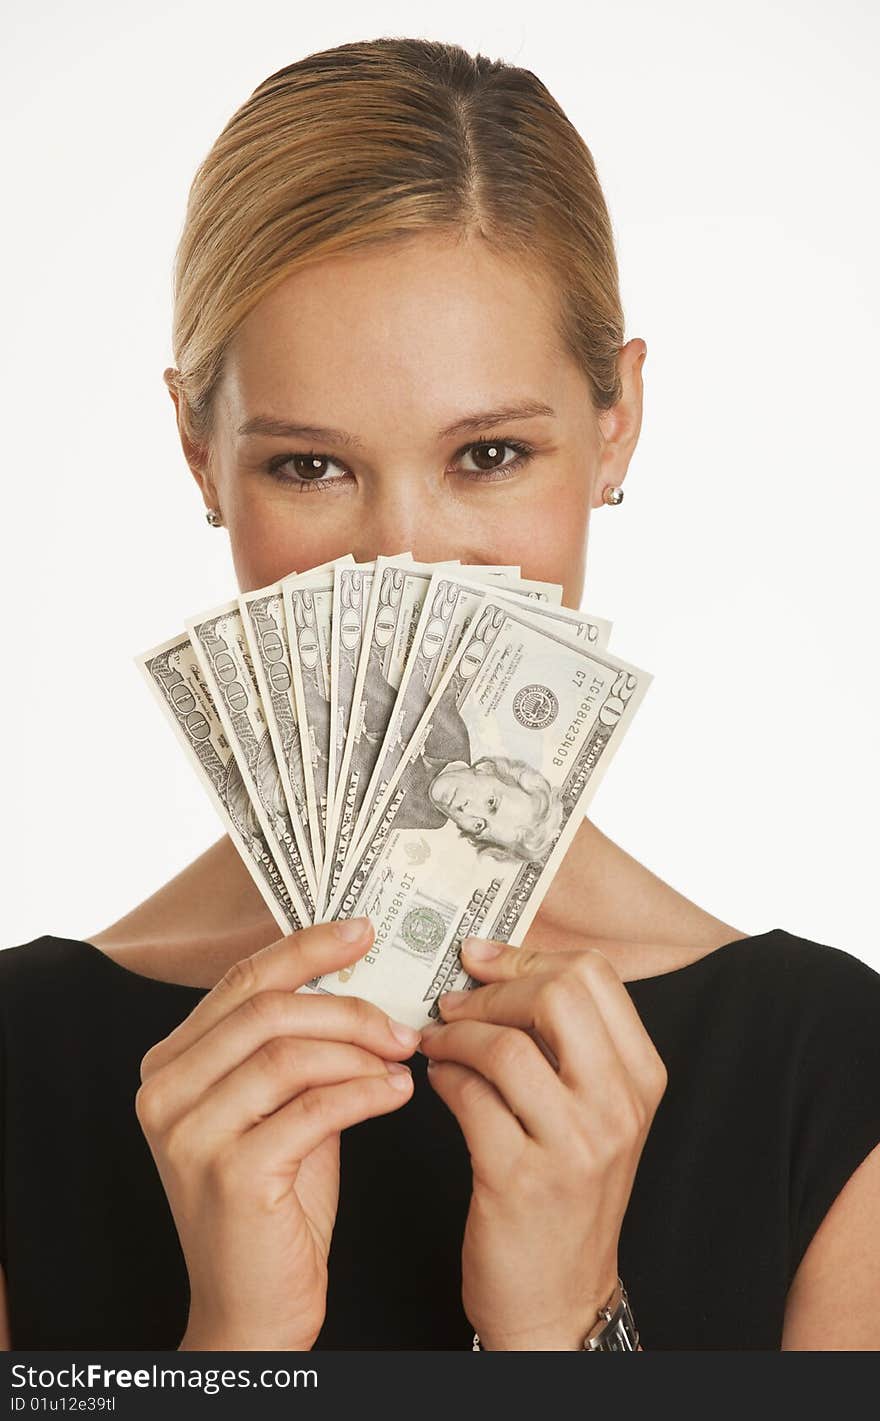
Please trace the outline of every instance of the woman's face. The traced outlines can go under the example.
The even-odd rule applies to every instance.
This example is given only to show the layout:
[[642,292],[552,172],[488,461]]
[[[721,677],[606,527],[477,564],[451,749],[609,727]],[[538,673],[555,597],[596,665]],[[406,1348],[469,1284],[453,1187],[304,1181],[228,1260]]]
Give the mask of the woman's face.
[[603,485],[622,482],[640,428],[642,340],[629,341],[618,360],[625,393],[613,410],[597,418],[584,374],[560,346],[556,330],[555,289],[546,278],[505,261],[482,242],[420,236],[333,258],[288,277],[249,314],[231,341],[215,405],[212,438],[207,451],[183,447],[209,507],[219,508],[229,533],[239,586],[244,592],[349,552],[359,561],[409,550],[418,561],[519,564],[525,577],[562,583],[566,606],[581,603],[590,508],[600,506]]

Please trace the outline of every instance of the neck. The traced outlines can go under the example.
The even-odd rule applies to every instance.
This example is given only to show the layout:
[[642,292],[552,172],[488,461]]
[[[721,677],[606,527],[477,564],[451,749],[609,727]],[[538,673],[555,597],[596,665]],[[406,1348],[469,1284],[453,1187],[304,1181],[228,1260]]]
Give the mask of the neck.
[[[615,964],[623,979],[676,967],[743,934],[700,909],[621,849],[589,820],[584,818],[523,941],[546,952],[596,946]],[[283,934],[262,899],[229,837],[225,835],[155,894],[112,927],[88,940],[109,950],[125,949],[129,955],[147,951],[146,975],[150,975],[150,950],[160,948],[172,975],[168,979],[201,986],[214,984],[234,962],[279,939]]]
[[686,944],[709,949],[743,934],[699,908],[609,839],[591,820],[584,818],[555,876],[526,937],[544,947],[555,940],[564,948],[584,939],[598,939],[623,946],[645,944],[676,947]]

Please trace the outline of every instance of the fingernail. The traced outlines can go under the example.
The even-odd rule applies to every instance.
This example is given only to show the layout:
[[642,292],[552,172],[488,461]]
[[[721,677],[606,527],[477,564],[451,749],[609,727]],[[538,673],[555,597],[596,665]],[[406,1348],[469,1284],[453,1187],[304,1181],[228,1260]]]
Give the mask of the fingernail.
[[398,1091],[407,1091],[411,1088],[412,1076],[410,1071],[403,1063],[391,1062],[388,1067],[388,1085]]
[[347,920],[338,920],[333,924],[335,933],[342,941],[354,943],[365,935],[370,921],[366,916]]
[[420,1038],[420,1033],[409,1025],[389,1018],[388,1022],[390,1029],[393,1034],[402,1045],[414,1047],[417,1042]]
[[454,991],[447,991],[441,994],[438,999],[438,1005],[442,1008],[454,1008],[462,1002],[470,993],[462,989]]
[[490,940],[485,940],[473,938],[467,938],[462,942],[462,947],[467,953],[469,957],[477,961],[489,959],[501,953],[502,945]]

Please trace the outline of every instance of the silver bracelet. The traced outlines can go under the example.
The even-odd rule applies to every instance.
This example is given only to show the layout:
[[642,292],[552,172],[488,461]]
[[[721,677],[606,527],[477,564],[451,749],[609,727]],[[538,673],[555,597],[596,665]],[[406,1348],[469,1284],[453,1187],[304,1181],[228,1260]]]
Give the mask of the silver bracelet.
[[[590,1351],[637,1351],[639,1346],[639,1334],[634,1321],[625,1289],[619,1276],[616,1287],[605,1306],[598,1310],[596,1323],[582,1343],[582,1349]],[[476,1330],[473,1336],[472,1350],[484,1350]],[[597,1333],[595,1329],[599,1323],[603,1324]]]

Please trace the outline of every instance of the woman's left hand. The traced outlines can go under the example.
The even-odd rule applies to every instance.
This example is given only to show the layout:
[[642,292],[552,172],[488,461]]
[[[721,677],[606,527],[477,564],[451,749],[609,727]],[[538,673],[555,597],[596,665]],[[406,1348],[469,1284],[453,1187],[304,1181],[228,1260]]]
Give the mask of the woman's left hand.
[[[460,952],[465,969],[485,985],[439,998],[444,1022],[425,1028],[419,1048],[429,1059],[428,1080],[458,1120],[470,1153],[474,1184],[462,1253],[462,1296],[465,1313],[487,1350],[578,1350],[616,1285],[618,1241],[640,1155],[667,1082],[667,1071],[612,963],[597,949],[547,952],[498,944],[495,957],[478,958],[466,938]],[[558,1062],[558,1071],[534,1035],[549,1047]]]

